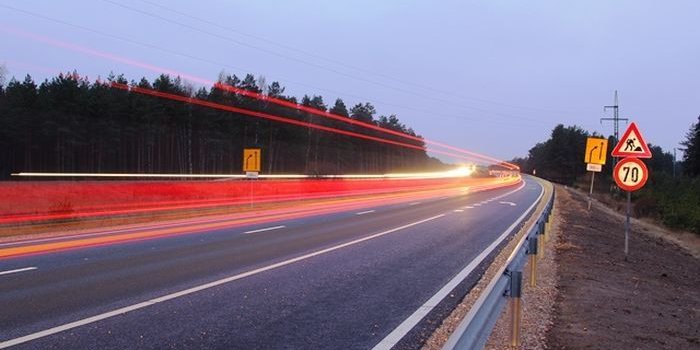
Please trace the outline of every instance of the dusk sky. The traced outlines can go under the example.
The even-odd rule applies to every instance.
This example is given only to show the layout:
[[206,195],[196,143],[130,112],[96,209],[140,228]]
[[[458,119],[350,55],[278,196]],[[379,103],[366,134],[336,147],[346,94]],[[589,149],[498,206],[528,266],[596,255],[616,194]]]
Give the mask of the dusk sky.
[[[700,113],[700,1],[244,1],[162,1],[158,0],[24,1],[0,1],[0,64],[5,64],[10,75],[22,79],[28,72],[38,83],[60,71],[76,71],[93,79],[107,76],[111,71],[124,74],[127,79],[154,78],[159,68],[207,80],[216,80],[221,70],[243,77],[247,72],[284,85],[288,95],[320,94],[329,106],[339,96],[349,107],[360,102],[371,102],[381,115],[397,114],[402,121],[427,138],[503,159],[524,155],[537,142],[546,140],[555,124],[574,125],[609,136],[613,131],[612,123],[599,123],[599,118],[613,116],[602,107],[613,103],[613,92],[618,89],[621,115],[637,123],[647,141],[672,152]],[[111,54],[113,59],[89,54],[87,49]]]

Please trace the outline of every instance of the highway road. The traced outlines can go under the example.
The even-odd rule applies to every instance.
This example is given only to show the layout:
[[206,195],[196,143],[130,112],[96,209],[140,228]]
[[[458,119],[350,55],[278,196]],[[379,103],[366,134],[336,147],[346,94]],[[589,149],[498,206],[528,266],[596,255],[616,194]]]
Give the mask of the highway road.
[[[283,218],[229,228],[196,229],[194,233],[135,240],[68,250],[2,258],[0,267],[0,348],[35,349],[326,349],[414,348],[435,326],[469,290],[492,255],[486,248],[495,248],[537,202],[543,190],[538,182],[526,177],[522,184],[481,192],[387,204],[375,203],[361,208],[305,217]],[[0,251],[46,243],[33,241],[0,245]]]

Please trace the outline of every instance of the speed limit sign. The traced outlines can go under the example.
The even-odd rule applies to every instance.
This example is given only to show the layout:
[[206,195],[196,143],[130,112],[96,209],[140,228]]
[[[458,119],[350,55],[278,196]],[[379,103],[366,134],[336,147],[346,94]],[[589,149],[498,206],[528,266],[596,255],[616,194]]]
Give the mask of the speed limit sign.
[[621,189],[632,192],[637,190],[644,186],[648,178],[648,170],[645,164],[640,159],[632,157],[627,157],[617,163],[613,171],[613,176],[616,183]]

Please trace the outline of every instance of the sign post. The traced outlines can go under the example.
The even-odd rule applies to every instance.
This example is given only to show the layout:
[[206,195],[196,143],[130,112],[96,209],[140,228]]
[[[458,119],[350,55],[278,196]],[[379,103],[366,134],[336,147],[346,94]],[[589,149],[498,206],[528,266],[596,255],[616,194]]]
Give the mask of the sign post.
[[628,246],[630,223],[631,201],[631,192],[638,190],[644,186],[648,179],[649,173],[647,167],[639,158],[652,158],[651,152],[636,124],[632,122],[615,148],[613,149],[612,156],[625,158],[618,162],[613,171],[613,178],[620,189],[627,191],[627,203],[626,214],[624,251],[626,260],[629,250]]
[[586,144],[586,150],[584,158],[584,162],[587,163],[587,169],[591,174],[591,182],[588,199],[588,209],[590,212],[594,184],[595,172],[602,172],[602,167],[606,162],[607,148],[608,140],[606,139],[589,137]]

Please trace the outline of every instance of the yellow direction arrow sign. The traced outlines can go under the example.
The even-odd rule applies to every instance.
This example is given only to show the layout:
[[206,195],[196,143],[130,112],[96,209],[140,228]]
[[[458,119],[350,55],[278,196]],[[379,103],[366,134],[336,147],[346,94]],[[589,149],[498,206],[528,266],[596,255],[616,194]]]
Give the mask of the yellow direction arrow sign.
[[258,148],[245,148],[243,154],[243,172],[260,172],[261,164],[261,150]]
[[596,164],[603,165],[606,163],[606,159],[608,139],[588,137],[587,139],[585,155],[584,162],[590,164]]

